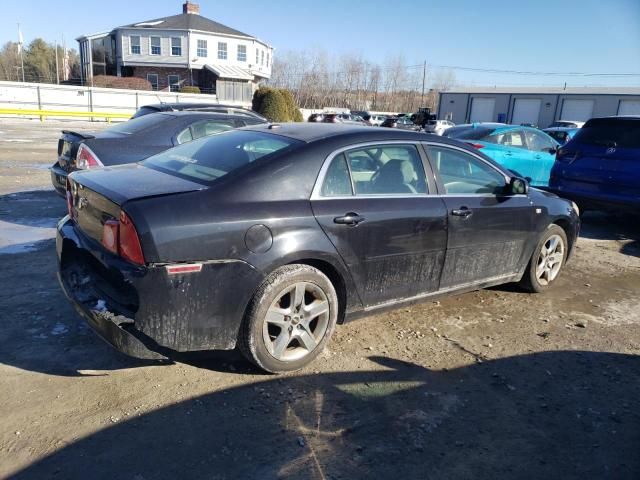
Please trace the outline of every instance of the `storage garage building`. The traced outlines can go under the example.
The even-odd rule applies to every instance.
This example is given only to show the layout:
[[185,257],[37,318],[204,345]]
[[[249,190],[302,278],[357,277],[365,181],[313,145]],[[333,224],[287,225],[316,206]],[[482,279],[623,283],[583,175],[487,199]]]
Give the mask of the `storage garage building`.
[[556,120],[586,121],[590,118],[617,115],[640,115],[640,88],[634,87],[565,88],[517,88],[462,88],[440,93],[438,118],[450,120],[457,124],[477,122],[498,122],[516,124],[529,123],[544,128]]

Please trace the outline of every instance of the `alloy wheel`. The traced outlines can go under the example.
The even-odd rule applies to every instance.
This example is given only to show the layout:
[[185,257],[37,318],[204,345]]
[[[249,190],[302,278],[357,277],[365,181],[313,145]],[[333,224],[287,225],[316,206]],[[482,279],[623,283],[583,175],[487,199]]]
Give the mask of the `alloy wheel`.
[[297,282],[281,291],[269,308],[263,323],[263,339],[268,351],[275,359],[285,362],[299,360],[315,350],[327,331],[330,316],[328,299],[324,291],[317,285],[307,282]]
[[536,276],[541,285],[548,285],[556,278],[562,266],[565,252],[565,247],[563,239],[558,235],[551,235],[545,242],[541,249],[536,266]]

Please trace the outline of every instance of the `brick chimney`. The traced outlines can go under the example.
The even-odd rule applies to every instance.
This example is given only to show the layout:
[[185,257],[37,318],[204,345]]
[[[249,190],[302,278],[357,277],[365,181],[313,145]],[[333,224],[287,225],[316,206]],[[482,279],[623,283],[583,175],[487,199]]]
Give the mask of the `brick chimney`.
[[200,9],[199,4],[192,3],[187,0],[183,5],[183,14],[194,14],[199,15],[200,13]]

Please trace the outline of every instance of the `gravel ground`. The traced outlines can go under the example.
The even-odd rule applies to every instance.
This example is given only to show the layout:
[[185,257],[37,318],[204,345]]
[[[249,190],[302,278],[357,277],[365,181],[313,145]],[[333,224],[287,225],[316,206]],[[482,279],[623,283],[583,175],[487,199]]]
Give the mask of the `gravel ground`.
[[307,369],[288,376],[269,376],[255,370],[235,352],[185,354],[170,364],[141,362],[123,356],[98,339],[76,315],[57,285],[53,235],[55,223],[65,212],[65,202],[51,190],[47,167],[54,162],[57,138],[63,127],[88,131],[106,126],[98,123],[0,120],[0,478],[91,478],[144,480],[169,478],[246,479],[293,478],[307,479],[402,478],[640,478],[640,228],[636,220],[587,213],[576,253],[552,291],[539,295],[526,294],[511,286],[487,289],[374,316],[338,327],[327,351]]

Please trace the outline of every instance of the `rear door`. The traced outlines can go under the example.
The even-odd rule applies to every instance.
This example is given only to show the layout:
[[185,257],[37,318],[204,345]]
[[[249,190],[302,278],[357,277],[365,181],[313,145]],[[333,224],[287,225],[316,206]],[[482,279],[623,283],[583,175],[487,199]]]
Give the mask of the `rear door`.
[[509,179],[489,162],[460,148],[428,143],[426,150],[433,169],[437,174],[438,189],[447,208],[448,222],[447,252],[439,289],[455,288],[487,281],[507,278],[517,273],[526,260],[525,246],[533,227],[534,209],[527,195],[507,195],[505,187]]
[[395,142],[360,145],[336,151],[329,157],[322,170],[312,197],[312,207],[317,220],[351,271],[365,306],[372,306],[438,290],[447,242],[446,209],[443,200],[434,194],[436,190],[432,175],[425,175],[426,160],[419,144]]
[[549,136],[536,130],[530,129],[524,131],[528,149],[532,158],[529,170],[530,181],[531,185],[539,187],[548,187],[551,169],[555,161],[555,154],[558,143]]

